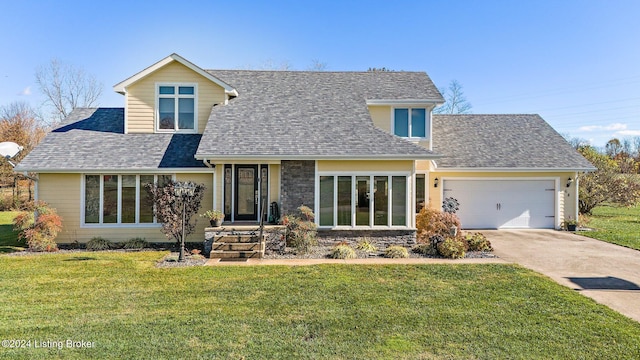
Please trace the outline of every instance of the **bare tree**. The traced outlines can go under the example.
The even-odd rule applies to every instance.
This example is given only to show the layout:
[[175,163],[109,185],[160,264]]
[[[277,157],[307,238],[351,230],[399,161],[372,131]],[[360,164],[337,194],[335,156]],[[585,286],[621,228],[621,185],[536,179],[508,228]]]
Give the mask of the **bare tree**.
[[[11,141],[23,146],[23,150],[11,160],[15,163],[19,163],[44,137],[46,133],[46,128],[42,126],[41,122],[37,113],[25,102],[16,102],[0,108],[0,138],[3,141]],[[13,170],[13,166],[7,161],[2,161],[0,164],[0,183],[4,184],[13,183],[14,195],[18,185],[16,174]],[[32,198],[30,179],[27,187],[29,190],[29,201]]]
[[327,63],[326,62],[322,62],[318,59],[312,59],[311,64],[307,69],[307,70],[312,71],[326,71],[328,67]]
[[623,151],[623,147],[619,139],[615,138],[613,138],[606,143],[605,148],[606,155],[613,159],[617,158],[621,153]]
[[466,114],[471,112],[472,106],[467,100],[462,89],[462,85],[456,80],[452,80],[447,89],[440,89],[445,99],[445,103],[442,105],[434,109],[434,113],[439,114]]
[[40,67],[35,73],[36,81],[41,91],[46,96],[45,105],[53,106],[53,114],[54,122],[60,121],[67,117],[72,110],[77,107],[89,107],[96,106],[102,93],[103,85],[98,82],[94,76],[88,74],[82,69],[69,64],[62,63],[56,59],[52,59],[48,65]]

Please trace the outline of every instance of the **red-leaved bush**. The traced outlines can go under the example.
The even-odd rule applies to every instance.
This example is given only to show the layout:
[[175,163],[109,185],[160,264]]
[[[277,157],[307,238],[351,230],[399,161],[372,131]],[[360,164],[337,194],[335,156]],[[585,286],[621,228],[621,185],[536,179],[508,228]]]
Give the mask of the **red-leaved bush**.
[[59,250],[55,241],[58,234],[62,229],[62,218],[59,216],[54,208],[49,207],[47,203],[40,201],[35,203],[33,211],[28,211],[22,212],[13,219],[14,229],[19,232],[19,239],[25,241],[30,251],[45,251],[50,252]]
[[446,238],[451,236],[451,231],[454,226],[457,230],[457,234],[460,235],[460,222],[458,217],[453,213],[448,213],[435,209],[425,207],[416,215],[417,241],[419,243],[429,243],[430,238],[435,235],[439,235]]

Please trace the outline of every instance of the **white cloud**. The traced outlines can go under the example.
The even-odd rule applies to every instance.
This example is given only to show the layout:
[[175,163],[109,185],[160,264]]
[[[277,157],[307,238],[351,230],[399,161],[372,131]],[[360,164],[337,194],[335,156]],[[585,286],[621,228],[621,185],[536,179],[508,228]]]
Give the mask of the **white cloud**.
[[25,87],[22,91],[18,93],[18,95],[23,96],[27,96],[31,95],[31,90],[30,86]]
[[593,125],[583,126],[578,129],[578,131],[585,132],[591,132],[600,130],[609,131],[616,131],[620,132],[622,131],[626,131],[627,127],[627,124],[618,123],[614,123],[605,126],[599,125]]
[[615,135],[620,136],[640,136],[640,130],[623,130],[615,133]]

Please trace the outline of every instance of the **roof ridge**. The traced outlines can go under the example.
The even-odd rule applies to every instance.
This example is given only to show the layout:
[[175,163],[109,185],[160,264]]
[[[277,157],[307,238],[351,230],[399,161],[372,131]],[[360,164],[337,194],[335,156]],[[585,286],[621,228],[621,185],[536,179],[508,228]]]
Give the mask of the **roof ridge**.
[[257,72],[284,73],[343,73],[355,74],[359,73],[366,74],[395,73],[426,74],[426,71],[407,71],[403,70],[397,71],[379,72],[371,71],[361,71],[339,70],[332,70],[328,71],[320,70],[271,70],[249,69],[203,69],[208,72],[211,71],[213,72],[218,71],[234,71]]

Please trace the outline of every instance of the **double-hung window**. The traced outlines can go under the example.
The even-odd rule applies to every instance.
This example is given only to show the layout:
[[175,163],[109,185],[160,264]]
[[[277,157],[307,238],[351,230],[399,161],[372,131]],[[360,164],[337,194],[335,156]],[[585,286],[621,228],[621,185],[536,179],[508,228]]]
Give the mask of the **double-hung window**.
[[401,137],[412,138],[427,138],[427,112],[425,108],[394,108],[394,117],[393,122],[394,134]]
[[157,87],[157,120],[156,127],[157,131],[166,132],[178,131],[193,132],[197,129],[197,84],[159,84]]
[[121,224],[125,225],[140,224],[154,224],[153,205],[146,192],[145,185],[151,183],[165,184],[172,180],[172,175],[113,175],[105,174],[97,175],[84,175],[83,198],[83,225],[112,225]]

